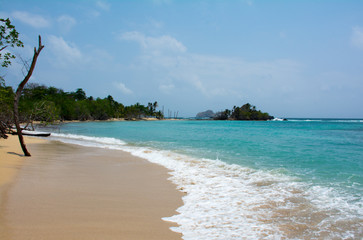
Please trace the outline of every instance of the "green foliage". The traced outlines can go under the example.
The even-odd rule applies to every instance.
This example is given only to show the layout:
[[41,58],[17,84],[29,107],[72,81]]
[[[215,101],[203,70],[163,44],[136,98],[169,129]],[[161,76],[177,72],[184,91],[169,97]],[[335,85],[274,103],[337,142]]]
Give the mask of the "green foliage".
[[225,111],[217,112],[214,117],[215,120],[226,120],[230,117],[230,113],[231,111],[227,109]]
[[8,67],[11,63],[11,59],[15,59],[15,55],[9,52],[3,53],[1,52],[4,50],[8,47],[24,47],[23,43],[19,39],[19,34],[16,30],[14,25],[12,25],[10,20],[8,19],[10,18],[4,19],[0,18],[0,56],[1,66],[4,67]]
[[259,110],[256,110],[256,107],[251,105],[252,104],[247,103],[240,107],[238,107],[234,106],[232,110],[230,110],[226,109],[225,111],[217,113],[214,119],[217,120],[228,120],[226,119],[235,120],[268,120],[273,119],[273,116],[271,116],[267,113],[264,113]]
[[45,123],[50,123],[55,121],[60,118],[59,117],[59,110],[56,106],[54,102],[46,100],[42,100],[34,103],[31,113],[30,117],[31,119],[29,120],[39,121]]
[[78,88],[74,94],[74,96],[75,100],[79,101],[87,99],[86,98],[86,94],[82,88]]
[[14,93],[13,89],[10,87],[6,87],[2,85],[0,85],[0,138],[7,138],[6,131],[7,128],[12,125],[13,117],[12,104],[13,106]]
[[[14,58],[15,60],[15,55],[8,51],[3,51],[9,47],[13,48],[16,47],[24,47],[23,43],[19,39],[19,34],[14,27],[8,17],[7,19],[0,18],[0,65],[5,68],[9,66]],[[13,105],[14,93],[13,89],[5,86],[5,81],[3,77],[4,76],[0,76],[0,138],[7,138],[6,129],[12,125],[13,116],[12,105]]]
[[0,107],[6,105],[12,105],[13,103],[14,96],[14,92],[12,88],[11,87],[1,86],[0,87]]
[[106,120],[112,118],[117,118],[138,119],[146,117],[151,117],[164,118],[160,111],[156,112],[157,102],[153,103],[149,103],[147,107],[138,103],[130,106],[124,106],[123,104],[116,101],[110,95],[103,99],[99,98],[95,99],[92,96],[88,97],[83,89],[79,88],[74,92],[64,92],[63,90],[52,87],[48,87],[41,85],[32,83],[27,85],[24,89],[21,97],[19,107],[21,120],[24,121],[34,120],[43,122],[59,120],[79,120],[83,121],[88,120]]

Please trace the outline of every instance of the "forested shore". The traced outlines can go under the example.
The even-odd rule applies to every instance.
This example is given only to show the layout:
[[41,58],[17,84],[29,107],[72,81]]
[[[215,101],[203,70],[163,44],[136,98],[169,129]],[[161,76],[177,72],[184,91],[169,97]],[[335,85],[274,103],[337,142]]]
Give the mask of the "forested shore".
[[[24,89],[20,98],[19,107],[20,120],[25,123],[34,121],[47,122],[80,120],[78,121],[95,120],[108,120],[113,118],[138,119],[150,117],[158,119],[162,119],[164,114],[160,111],[156,111],[158,102],[150,103],[146,106],[139,103],[128,106],[118,102],[110,95],[104,98],[95,98],[88,96],[82,88],[78,88],[73,92],[67,92],[55,87],[49,87],[42,85],[32,83],[27,85]],[[7,119],[11,120],[13,112],[14,91],[12,87],[2,85],[0,88],[0,106],[1,118],[3,121]]]

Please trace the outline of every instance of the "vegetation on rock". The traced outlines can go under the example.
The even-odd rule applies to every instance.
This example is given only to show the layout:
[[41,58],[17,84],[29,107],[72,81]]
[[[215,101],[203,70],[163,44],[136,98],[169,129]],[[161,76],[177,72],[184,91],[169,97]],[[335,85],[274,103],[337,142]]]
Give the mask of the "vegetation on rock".
[[248,103],[247,103],[240,107],[238,107],[234,106],[232,110],[226,109],[225,111],[217,112],[214,118],[216,120],[270,120],[274,118],[274,117],[269,115],[268,113],[262,112],[260,110],[256,110],[256,107]]

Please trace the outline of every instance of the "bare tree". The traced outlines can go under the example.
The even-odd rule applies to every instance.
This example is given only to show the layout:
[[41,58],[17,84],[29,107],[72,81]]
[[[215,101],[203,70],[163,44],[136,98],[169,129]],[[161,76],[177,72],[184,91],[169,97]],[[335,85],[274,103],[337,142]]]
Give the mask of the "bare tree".
[[[33,108],[25,117],[24,122],[26,122],[26,124],[23,129],[29,129],[33,131],[34,131],[34,128],[33,121],[39,121],[43,124],[46,125],[54,122],[58,117],[57,109],[54,103],[54,102],[49,101],[45,100],[41,100],[41,101],[36,102],[33,104]],[[29,124],[31,128],[28,128]]]
[[19,85],[16,92],[14,100],[14,122],[16,127],[19,140],[20,144],[25,156],[31,156],[31,155],[28,151],[24,142],[24,139],[22,134],[22,130],[20,126],[19,119],[18,105],[21,94],[24,87],[30,78],[32,74],[36,64],[37,59],[41,51],[44,47],[41,42],[41,37],[39,34],[39,43],[38,50],[35,46],[34,49],[34,53],[32,61],[29,69],[27,74],[24,79]]

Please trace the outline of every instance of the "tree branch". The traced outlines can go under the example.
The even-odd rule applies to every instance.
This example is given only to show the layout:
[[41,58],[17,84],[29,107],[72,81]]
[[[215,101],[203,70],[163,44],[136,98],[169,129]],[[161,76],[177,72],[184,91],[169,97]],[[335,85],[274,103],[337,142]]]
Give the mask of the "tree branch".
[[14,120],[17,130],[19,141],[20,143],[25,156],[31,156],[31,155],[28,151],[24,142],[22,131],[21,126],[20,128],[19,117],[18,106],[22,90],[30,78],[32,74],[36,64],[37,59],[41,51],[44,47],[45,46],[41,44],[41,37],[39,34],[39,44],[38,49],[34,48],[34,54],[30,68],[27,75],[26,75],[24,79],[19,85],[16,92],[14,100]]

